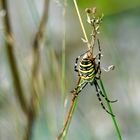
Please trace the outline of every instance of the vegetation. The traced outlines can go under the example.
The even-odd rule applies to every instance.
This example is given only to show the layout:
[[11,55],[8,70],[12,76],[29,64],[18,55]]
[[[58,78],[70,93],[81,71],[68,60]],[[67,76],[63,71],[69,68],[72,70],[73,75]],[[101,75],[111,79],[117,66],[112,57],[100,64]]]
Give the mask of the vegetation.
[[[0,0],[0,63],[1,67],[0,72],[0,140],[12,139],[17,140],[44,140],[65,139],[86,140],[90,139],[99,140],[107,139],[120,140],[125,139],[130,140],[135,139],[139,139],[140,122],[139,111],[139,89],[137,88],[139,83],[139,63],[137,62],[139,57],[139,38],[140,32],[138,27],[139,19],[139,9],[140,2],[136,0],[132,2],[125,1],[107,1],[99,0],[94,2],[90,0],[86,1],[83,0],[77,1],[78,7],[76,1],[64,0],[53,0],[55,1],[44,0],[40,1],[32,0],[21,1],[17,0],[10,1],[6,0]],[[104,103],[107,109],[111,114],[115,114],[115,118],[104,111],[96,99],[96,91],[94,86],[86,86],[78,96],[69,92],[80,82],[80,77],[77,77],[73,69],[76,57],[84,52],[88,49],[94,50],[93,57],[99,52],[95,41],[97,35],[91,37],[91,28],[87,22],[87,18],[85,10],[87,7],[97,7],[97,17],[103,13],[105,16],[102,23],[98,37],[100,39],[103,57],[102,56],[101,67],[106,67],[111,64],[115,65],[115,70],[106,74],[102,71],[101,79],[99,81],[99,85],[103,93],[106,98],[117,98],[119,102],[111,104],[105,101]],[[90,48],[87,43],[91,40],[94,48]],[[80,39],[82,36],[82,42]],[[78,17],[76,12],[78,12]]]

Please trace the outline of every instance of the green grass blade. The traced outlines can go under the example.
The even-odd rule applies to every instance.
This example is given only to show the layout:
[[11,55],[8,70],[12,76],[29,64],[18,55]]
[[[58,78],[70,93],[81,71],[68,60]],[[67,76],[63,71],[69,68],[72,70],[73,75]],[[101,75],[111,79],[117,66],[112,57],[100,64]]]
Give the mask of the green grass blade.
[[[122,139],[119,128],[117,123],[116,118],[111,115],[112,119],[113,122],[116,130],[117,135],[119,140],[123,140]],[[99,84],[102,90],[105,97],[108,98],[102,81],[100,78],[99,83]],[[112,110],[112,108],[109,102],[107,102],[107,104],[109,111],[113,114],[114,114]]]
[[61,140],[65,140],[68,132],[69,128],[72,118],[72,117],[74,113],[74,111],[76,107],[78,100],[78,96],[77,96],[74,101],[73,106],[71,112],[70,117],[67,124],[66,128],[62,136]]
[[[78,96],[74,93],[78,93],[79,89],[78,87],[77,90],[73,92],[73,96],[71,101],[70,106],[68,110],[67,116],[66,116],[62,130],[60,134],[57,138],[57,140],[65,140],[68,132],[69,128],[72,118],[72,117],[74,113],[74,111],[76,107],[78,100]],[[82,79],[79,77],[77,84],[78,86],[82,81]]]

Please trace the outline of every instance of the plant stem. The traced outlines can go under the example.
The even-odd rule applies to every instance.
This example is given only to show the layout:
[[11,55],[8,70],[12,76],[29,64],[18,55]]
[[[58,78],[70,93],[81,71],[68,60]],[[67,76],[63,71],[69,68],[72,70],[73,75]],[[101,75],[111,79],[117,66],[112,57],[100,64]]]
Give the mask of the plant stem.
[[[66,136],[68,132],[69,127],[72,119],[72,117],[74,113],[74,111],[76,107],[78,99],[78,97],[73,91],[73,98],[72,98],[70,106],[65,120],[62,130],[60,134],[57,138],[57,140],[65,140]],[[77,84],[77,85],[81,82],[81,78],[79,77]],[[78,90],[74,92],[76,92],[80,89],[76,89]]]
[[[122,139],[118,125],[116,120],[115,117],[114,117],[111,115],[113,122],[116,130],[117,136],[118,134],[118,139],[121,140],[122,140]],[[105,97],[108,99],[104,86],[102,81],[100,78],[99,83]],[[114,114],[112,110],[112,108],[109,102],[107,102],[108,109],[109,109],[111,113]]]
[[73,97],[71,101],[70,107],[66,117],[66,122],[65,120],[64,126],[61,133],[58,137],[58,140],[61,140],[59,139],[64,140],[65,140],[65,138],[66,136],[71,122],[74,111],[77,104],[78,96],[73,96]]
[[44,0],[44,7],[43,12],[39,26],[37,31],[35,35],[35,37],[33,43],[33,57],[32,72],[32,78],[36,77],[37,73],[38,73],[39,65],[40,56],[39,52],[41,45],[43,42],[43,41],[45,34],[45,29],[48,17],[48,10],[49,4],[49,0]]
[[15,89],[15,93],[21,107],[21,108],[25,114],[26,115],[28,115],[28,110],[27,103],[24,96],[24,91],[22,85],[21,78],[20,80],[20,75],[19,73],[17,64],[14,52],[14,41],[12,35],[12,31],[10,21],[9,11],[8,4],[8,0],[1,0],[1,4],[2,8],[6,13],[6,15],[4,17],[5,34],[5,39],[6,51],[8,59],[11,72],[11,74],[13,81],[13,85]]
[[[88,43],[89,42],[88,39],[84,26],[79,12],[78,6],[76,0],[73,0],[73,2],[74,2],[77,13],[80,23],[83,33],[84,37],[85,37],[85,41]],[[88,49],[90,49],[90,46],[88,44]]]

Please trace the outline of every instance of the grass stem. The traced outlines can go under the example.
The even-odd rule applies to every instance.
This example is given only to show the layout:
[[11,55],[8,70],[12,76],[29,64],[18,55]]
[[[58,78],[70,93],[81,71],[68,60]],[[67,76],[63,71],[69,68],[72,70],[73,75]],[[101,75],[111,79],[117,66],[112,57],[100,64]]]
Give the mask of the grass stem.
[[[68,132],[69,127],[72,119],[72,117],[74,113],[74,111],[76,107],[78,99],[78,95],[77,97],[75,93],[73,93],[73,97],[71,101],[70,105],[66,118],[61,132],[57,138],[57,140],[65,140],[66,136]],[[81,82],[81,78],[79,77],[77,84],[77,85]],[[76,89],[78,90],[74,92],[76,92],[80,89]]]
[[[113,122],[116,130],[117,136],[118,134],[118,139],[121,140],[122,140],[122,139],[119,128],[117,123],[116,118],[111,115],[112,119]],[[99,83],[99,84],[103,92],[104,96],[108,99],[104,86],[102,81],[100,78]],[[107,102],[108,109],[109,109],[112,114],[114,114],[112,110],[112,108],[109,102]]]
[[[85,41],[88,42],[89,42],[88,39],[84,26],[79,12],[78,6],[76,0],[73,0],[77,13],[80,23],[83,33],[84,37],[85,37]],[[88,49],[90,49],[90,46],[88,44]]]

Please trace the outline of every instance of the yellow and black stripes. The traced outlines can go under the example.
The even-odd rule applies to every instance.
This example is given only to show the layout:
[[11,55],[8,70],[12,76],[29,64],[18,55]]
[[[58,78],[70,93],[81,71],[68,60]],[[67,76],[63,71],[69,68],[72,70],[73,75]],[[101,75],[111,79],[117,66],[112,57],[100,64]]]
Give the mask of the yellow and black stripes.
[[77,73],[78,71],[77,66],[78,64],[78,60],[85,54],[89,51],[89,50],[85,52],[76,58],[75,63],[74,69]]
[[91,60],[87,58],[83,58],[80,63],[79,69],[78,72],[79,70],[79,75],[80,75],[82,79],[89,81],[92,81],[90,80],[94,79],[95,73],[95,66],[92,60]]
[[79,58],[81,57],[79,56],[78,56],[75,61],[75,64],[74,69],[77,73],[78,71],[77,66]]

